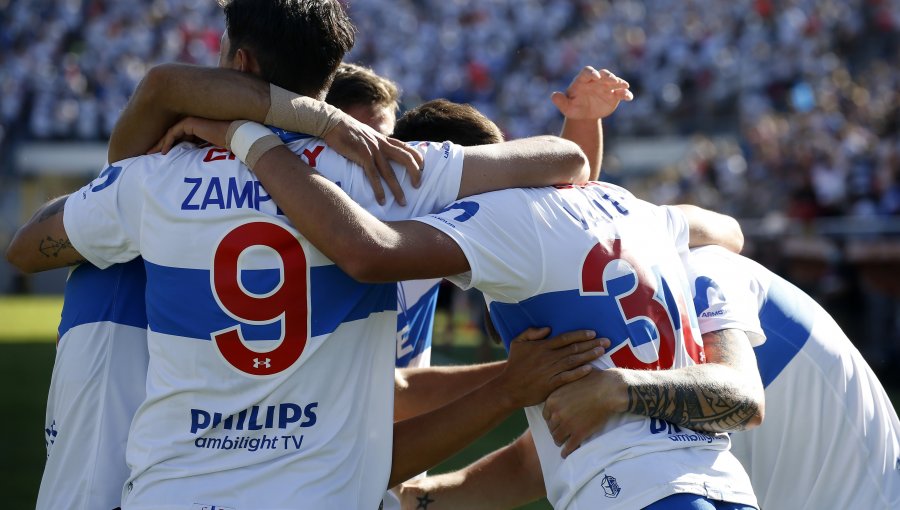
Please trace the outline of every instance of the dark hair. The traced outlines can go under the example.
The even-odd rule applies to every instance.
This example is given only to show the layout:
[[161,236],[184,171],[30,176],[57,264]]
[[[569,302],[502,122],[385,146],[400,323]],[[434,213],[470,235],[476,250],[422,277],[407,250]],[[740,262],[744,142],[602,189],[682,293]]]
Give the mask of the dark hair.
[[432,141],[439,142],[448,140],[459,145],[468,146],[492,144],[502,142],[503,136],[499,128],[490,120],[469,104],[454,103],[444,99],[437,99],[425,103],[404,113],[397,122],[392,136],[403,141]]
[[375,73],[372,69],[354,64],[342,63],[337,70],[325,101],[330,104],[341,109],[345,109],[356,105],[389,107],[396,112],[400,94],[399,88],[394,82]]
[[243,48],[252,52],[260,67],[262,78],[278,86],[303,95],[317,97],[329,86],[332,76],[346,53],[354,44],[355,28],[337,0],[219,0],[224,8],[227,33],[231,43],[229,58],[233,58],[238,48]]

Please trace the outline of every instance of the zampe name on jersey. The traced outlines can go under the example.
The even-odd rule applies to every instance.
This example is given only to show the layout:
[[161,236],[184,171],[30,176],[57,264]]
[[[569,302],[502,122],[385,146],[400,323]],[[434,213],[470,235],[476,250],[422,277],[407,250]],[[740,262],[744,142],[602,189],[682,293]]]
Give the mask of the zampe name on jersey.
[[316,410],[319,402],[312,402],[304,406],[293,403],[283,403],[264,407],[256,406],[243,410],[236,414],[226,416],[221,413],[194,408],[190,410],[191,420],[190,434],[197,434],[202,431],[214,429],[255,431],[267,429],[280,429],[284,430],[292,426],[303,428],[315,426],[317,419]]

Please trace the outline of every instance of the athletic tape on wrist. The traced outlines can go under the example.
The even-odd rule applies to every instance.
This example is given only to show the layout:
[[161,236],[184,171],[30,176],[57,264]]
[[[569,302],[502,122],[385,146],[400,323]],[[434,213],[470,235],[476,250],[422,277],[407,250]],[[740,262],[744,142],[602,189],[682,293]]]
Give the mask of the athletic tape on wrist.
[[325,137],[334,127],[339,124],[344,114],[340,109],[318,100],[303,96],[299,97],[294,93],[274,85],[270,85],[270,107],[265,120],[266,124],[292,131],[310,134],[317,137]]
[[226,137],[231,150],[239,159],[252,169],[262,155],[270,149],[283,144],[278,136],[265,126],[254,122],[245,121],[240,123],[236,122],[230,126]]

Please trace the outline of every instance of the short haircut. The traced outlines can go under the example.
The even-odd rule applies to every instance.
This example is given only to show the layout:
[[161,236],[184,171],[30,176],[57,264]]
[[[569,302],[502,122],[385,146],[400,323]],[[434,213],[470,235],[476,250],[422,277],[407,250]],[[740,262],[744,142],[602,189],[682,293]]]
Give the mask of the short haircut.
[[456,144],[466,146],[483,145],[504,142],[503,134],[494,123],[469,104],[454,103],[444,99],[437,99],[425,103],[404,113],[397,121],[393,137],[405,141],[432,141],[439,142],[448,140]]
[[396,83],[375,73],[372,69],[354,64],[342,63],[337,70],[325,101],[330,104],[341,109],[345,109],[356,105],[391,108],[395,113],[399,107],[400,91]]
[[312,97],[318,97],[329,85],[336,69],[355,42],[355,28],[339,2],[335,0],[218,0],[224,8],[226,28],[231,45],[229,58],[233,58],[238,48],[250,50],[258,61],[263,79],[288,90]]

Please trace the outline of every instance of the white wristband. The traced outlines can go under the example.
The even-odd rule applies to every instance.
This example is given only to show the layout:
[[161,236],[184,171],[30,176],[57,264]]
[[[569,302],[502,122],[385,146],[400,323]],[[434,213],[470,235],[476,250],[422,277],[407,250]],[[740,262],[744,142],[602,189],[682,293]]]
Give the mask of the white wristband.
[[268,128],[255,122],[246,122],[239,126],[235,131],[230,141],[230,147],[233,153],[242,161],[246,163],[248,154],[254,143],[267,136],[273,136],[273,132]]

